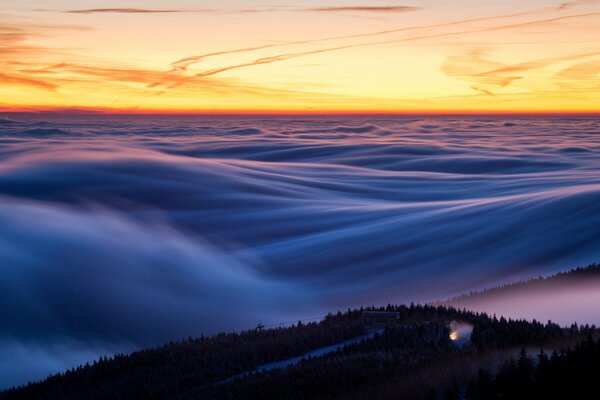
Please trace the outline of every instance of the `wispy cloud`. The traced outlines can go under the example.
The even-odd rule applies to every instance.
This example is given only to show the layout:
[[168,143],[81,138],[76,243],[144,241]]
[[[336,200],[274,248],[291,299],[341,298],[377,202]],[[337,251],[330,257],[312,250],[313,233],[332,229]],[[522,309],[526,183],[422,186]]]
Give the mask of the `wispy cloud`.
[[[52,64],[47,62],[58,54],[54,49],[30,46],[26,44],[29,39],[47,34],[51,31],[58,32],[72,27],[64,26],[44,26],[16,27],[6,24],[0,28],[0,82],[0,86],[26,87],[38,90],[63,93],[71,88],[93,92],[99,88],[103,91],[108,91],[114,95],[136,99],[144,97],[168,94],[178,98],[183,98],[202,94],[215,97],[222,96],[248,95],[258,97],[268,97],[323,98],[328,96],[322,93],[314,94],[309,92],[292,89],[263,87],[224,77],[212,77],[188,76],[181,74],[174,74],[168,71],[147,69],[121,65],[103,66],[93,61],[88,62],[84,59],[80,59],[76,62],[61,62]],[[61,53],[63,55],[69,58],[68,53]],[[338,99],[345,96],[337,96]]]
[[487,95],[493,95],[492,89],[487,86],[493,86],[494,88],[506,86],[515,78],[503,76],[490,76],[485,74],[486,71],[496,70],[505,67],[505,64],[491,61],[485,58],[486,49],[479,48],[471,50],[465,54],[449,56],[440,69],[449,76],[469,83],[473,89]]
[[[590,60],[583,62],[578,63],[560,71],[556,76],[561,78],[579,80],[597,80],[600,75],[600,59],[596,59],[594,60]],[[596,81],[599,86],[600,82]]]
[[63,11],[64,13],[75,14],[83,14],[106,13],[114,13],[137,14],[148,14],[171,13],[177,13],[200,12],[211,12],[216,11],[211,9],[191,9],[187,10],[183,9],[152,9],[130,8],[97,8],[93,9],[81,9],[67,10]]
[[[263,8],[245,8],[241,9],[217,8],[184,8],[180,9],[176,8],[168,9],[134,8],[107,8],[73,9],[63,10],[58,12],[70,14],[120,13],[127,14],[149,14],[172,13],[212,13],[235,14],[246,14],[266,12],[305,12],[342,13],[401,13],[417,11],[424,7],[402,5],[376,6],[363,5],[361,6],[342,6],[320,7],[297,8],[286,6]],[[545,10],[556,10],[561,11],[592,4],[599,3],[600,0],[573,0],[575,1],[566,2],[554,7],[549,7]],[[511,17],[522,15],[538,14],[540,10],[535,11],[522,13],[510,14],[503,16],[496,16],[467,20],[464,21],[472,22],[478,20],[482,20]],[[51,11],[46,9],[37,11]],[[459,24],[463,21],[457,21]]]
[[11,23],[3,20],[0,29],[0,84],[14,86],[25,86],[37,89],[54,91],[58,88],[58,84],[41,77],[46,71],[43,67],[39,69],[40,73],[36,74],[37,60],[60,54],[60,50],[52,49],[32,44],[33,39],[51,36],[60,32],[71,31],[82,31],[90,29],[82,26],[55,24],[57,25],[32,24],[28,25]]
[[207,12],[232,14],[241,14],[267,12],[304,12],[308,11],[315,12],[329,12],[333,13],[338,12],[373,13],[399,13],[417,11],[422,7],[408,6],[343,6],[341,7],[324,7],[302,8],[291,8],[287,7],[275,8],[219,9],[157,9],[135,8],[104,8],[82,9],[72,9],[60,11],[63,13],[72,14],[118,13],[129,14],[149,14],[172,13],[202,13]]
[[[314,44],[349,39],[355,39],[390,35],[405,32],[435,29],[449,28],[455,26],[466,25],[480,22],[495,21],[529,16],[533,16],[562,11],[562,6],[559,6],[515,13],[496,15],[458,20],[426,25],[404,27],[400,28],[355,34],[332,36],[323,38],[285,42],[241,48],[190,56],[183,58],[171,63],[174,71],[184,72],[187,68],[208,58],[218,56],[249,52],[274,48],[282,48],[297,45]],[[571,8],[582,5],[579,1],[600,1],[600,0],[581,0],[568,3],[563,3]],[[549,20],[542,20],[543,24]],[[559,17],[558,20],[563,19],[563,17]],[[564,18],[570,18],[570,15]]]
[[[219,51],[184,57],[171,63],[172,69],[161,70],[136,67],[125,62],[105,63],[80,57],[56,57],[58,49],[34,47],[43,41],[31,40],[50,36],[64,29],[88,29],[83,27],[29,25],[25,24],[0,24],[0,83],[63,93],[62,89],[72,84],[89,91],[101,84],[109,92],[131,97],[161,95],[177,97],[187,97],[201,93],[234,96],[243,92],[259,96],[275,96],[283,94],[304,95],[299,90],[259,87],[229,76],[225,72],[281,62],[302,57],[364,47],[399,44],[408,42],[437,43],[436,39],[473,38],[482,33],[542,27],[564,21],[600,16],[600,12],[572,13],[573,8],[596,2],[591,0],[580,0],[556,6],[511,13],[421,25],[399,27],[392,29],[258,45]],[[488,60],[484,50],[477,49],[465,54],[449,56],[442,68],[447,75],[464,81],[481,94],[492,96],[501,88],[530,75],[530,71],[563,61],[581,61],[591,53],[532,60],[516,64],[507,64]],[[238,10],[122,8],[96,8],[60,11],[71,14],[115,13],[136,14],[203,12],[251,12],[255,10]],[[366,6],[299,8],[273,9],[292,12],[309,11],[322,12],[402,12],[413,11],[419,7],[399,6],[376,7]],[[211,66],[203,69],[190,70],[190,66],[203,62],[206,58],[216,58]],[[589,76],[593,76],[593,69],[598,65],[593,63],[579,67]],[[564,80],[579,73],[575,70],[562,73]],[[239,58],[219,57],[240,53]]]
[[85,26],[69,25],[60,25],[28,24],[30,25],[13,23],[6,21],[0,21],[0,59],[12,54],[25,53],[29,54],[36,53],[46,53],[50,50],[35,46],[30,43],[31,39],[46,37],[60,32],[69,31],[86,31],[91,29]]
[[[171,89],[184,85],[198,85],[204,90],[211,90],[223,84],[216,81],[196,81],[199,79],[211,77],[228,71],[289,60],[300,57],[362,47],[381,45],[448,37],[538,25],[600,14],[596,13],[579,14],[527,21],[511,24],[454,31],[439,31],[439,28],[490,20],[499,20],[517,15],[529,14],[523,13],[477,18],[423,26],[408,27],[390,30],[309,40],[264,45],[211,53],[183,58],[172,63],[173,71],[147,71],[138,69],[93,67],[74,64],[59,64],[50,68],[38,69],[38,73],[32,72],[32,68],[20,69],[10,74],[5,73],[4,82],[25,84],[39,88],[54,89],[59,85],[58,80],[54,82],[39,80],[40,74],[52,75],[54,71],[60,70],[62,74],[69,73],[77,77],[86,79],[102,77],[113,82],[128,83],[141,83],[149,89]],[[189,66],[208,57],[302,44],[310,44],[336,40],[377,36],[410,31],[413,30],[424,30],[424,34],[395,39],[355,43],[273,55],[235,64],[209,69],[190,76],[184,74]],[[516,68],[532,68],[528,65],[516,66],[510,66],[485,64],[478,54],[473,54],[469,60],[451,59],[453,63],[470,62],[473,72],[460,67],[461,72],[453,71],[451,65],[447,63],[445,67],[454,76],[472,77],[476,75],[479,82],[501,86],[506,85],[519,77],[508,74]],[[16,27],[5,27],[0,32],[0,45],[6,53],[21,51],[32,51],[24,45],[27,39],[40,33],[35,29],[26,30]],[[32,75],[30,79],[20,77],[26,73]]]
[[421,7],[407,6],[343,6],[341,7],[323,7],[309,8],[305,9],[306,11],[325,12],[358,12],[381,13],[399,13],[415,11],[421,9]]
[[[542,25],[566,20],[582,18],[600,15],[600,11],[595,13],[588,13],[533,20],[523,22],[457,31],[433,33],[413,36],[397,39],[356,43],[345,45],[315,49],[307,51],[279,54],[267,57],[256,59],[252,61],[226,66],[209,70],[196,74],[197,77],[203,77],[216,75],[227,71],[284,61],[300,57],[337,51],[349,49],[407,42],[458,36],[480,33],[514,29],[519,28]],[[201,60],[203,56],[187,57],[187,63],[196,62]],[[249,51],[248,49],[240,49],[228,52],[222,52],[222,54]],[[261,48],[280,46],[278,45],[261,46]],[[318,43],[324,39],[313,41]],[[370,36],[374,34],[366,34]]]
[[[444,63],[441,68],[448,76],[468,82],[474,90],[487,95],[495,95],[497,89],[511,85],[515,81],[529,77],[531,72],[537,70],[560,63],[578,61],[583,59],[600,55],[600,51],[596,51],[563,55],[555,57],[535,59],[509,65],[488,60],[486,56],[486,49],[474,49],[463,55],[449,57]],[[591,61],[578,64],[559,73],[560,78],[580,79],[592,76],[594,68],[598,68],[598,61]]]
[[587,95],[600,91],[600,59],[596,58],[591,60],[581,61],[561,70],[552,77],[552,78],[561,91],[566,91],[584,94]]
[[[100,66],[95,62],[86,63],[85,59],[79,58],[77,62],[60,62],[55,60],[68,59],[73,59],[72,54],[68,49],[57,49],[46,47],[36,44],[34,39],[46,38],[75,31],[90,30],[85,26],[26,24],[7,21],[2,21],[0,28],[0,84],[8,86],[24,86],[39,90],[56,91],[64,86],[76,83],[90,85],[101,83],[115,85],[119,85],[131,92],[143,92],[148,90],[140,89],[139,85],[145,85],[148,89],[152,89],[152,83],[158,81],[165,82],[171,86],[176,86],[187,78],[183,76],[170,74],[164,71],[155,71],[138,68],[130,68],[117,66],[109,68]],[[223,79],[206,80],[193,83],[186,82],[197,90],[211,91],[229,89],[234,90],[236,86]]]
[[37,79],[26,76],[13,75],[4,73],[0,73],[0,83],[10,85],[28,86],[40,89],[47,90],[54,90],[58,87],[56,85],[50,82],[41,79]]
[[559,5],[558,8],[560,10],[565,10],[570,9],[575,7],[584,6],[592,4],[596,4],[600,2],[599,0],[573,0],[575,1],[566,2]]

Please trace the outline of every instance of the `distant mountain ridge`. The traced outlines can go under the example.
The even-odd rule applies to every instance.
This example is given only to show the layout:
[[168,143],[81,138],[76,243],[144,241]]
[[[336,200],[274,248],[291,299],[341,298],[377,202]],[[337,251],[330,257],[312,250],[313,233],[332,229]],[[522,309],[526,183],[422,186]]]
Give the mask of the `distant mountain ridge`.
[[600,265],[596,263],[583,267],[545,277],[541,277],[513,283],[480,291],[475,291],[431,304],[449,306],[479,312],[485,312],[491,315],[501,315],[508,318],[546,321],[551,320],[563,326],[568,326],[574,322],[600,325]]
[[526,280],[508,283],[507,284],[485,289],[478,291],[474,291],[456,296],[446,300],[434,302],[433,304],[458,306],[458,303],[468,299],[473,300],[491,296],[509,294],[512,292],[518,291],[552,287],[558,285],[575,284],[579,284],[593,280],[600,282],[600,264],[594,263],[584,267],[578,267],[565,272],[561,272],[547,276],[540,276]]

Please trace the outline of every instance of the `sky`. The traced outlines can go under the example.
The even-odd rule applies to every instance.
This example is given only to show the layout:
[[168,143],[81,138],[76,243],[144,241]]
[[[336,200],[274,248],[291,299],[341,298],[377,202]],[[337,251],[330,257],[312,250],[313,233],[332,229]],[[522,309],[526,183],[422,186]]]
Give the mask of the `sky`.
[[408,0],[397,2],[390,0],[280,0],[233,0],[211,1],[174,0],[116,1],[82,0],[0,0],[0,110],[11,111],[81,109],[85,110],[151,112],[600,112],[600,0],[531,0]]

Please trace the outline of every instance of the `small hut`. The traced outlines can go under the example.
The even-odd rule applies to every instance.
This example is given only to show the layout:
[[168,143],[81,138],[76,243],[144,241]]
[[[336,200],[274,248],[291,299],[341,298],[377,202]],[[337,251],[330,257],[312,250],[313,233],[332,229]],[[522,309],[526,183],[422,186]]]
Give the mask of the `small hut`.
[[384,327],[393,325],[398,323],[399,317],[399,312],[375,311],[364,311],[362,314],[362,319],[364,327],[367,329],[383,328]]

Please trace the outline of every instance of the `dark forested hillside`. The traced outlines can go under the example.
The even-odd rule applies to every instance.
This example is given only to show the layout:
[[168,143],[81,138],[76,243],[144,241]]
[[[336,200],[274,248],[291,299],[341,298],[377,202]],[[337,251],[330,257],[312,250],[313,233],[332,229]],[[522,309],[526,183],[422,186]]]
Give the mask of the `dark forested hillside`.
[[596,398],[597,386],[597,367],[600,362],[600,341],[596,340],[590,335],[587,339],[580,342],[572,348],[565,348],[553,351],[549,354],[541,350],[536,356],[529,355],[523,348],[518,357],[512,358],[505,362],[495,371],[483,368],[478,371],[477,375],[469,380],[465,385],[461,385],[458,380],[454,380],[450,387],[444,391],[445,399],[450,400],[458,399],[475,400],[510,399],[518,400],[535,399],[573,399]]
[[[449,386],[454,378],[465,384],[481,368],[487,368],[511,357],[523,346],[553,348],[565,343],[576,343],[589,336],[595,337],[598,333],[594,327],[573,327],[564,329],[555,324],[511,320],[440,306],[415,305],[407,306],[389,306],[380,310],[398,312],[398,321],[379,331],[368,339],[282,369],[273,369],[258,373],[239,375],[260,365],[301,355],[308,351],[363,335],[365,331],[361,320],[362,310],[350,310],[326,316],[321,322],[295,325],[287,328],[261,329],[192,339],[134,353],[101,359],[91,365],[82,366],[39,382],[0,393],[0,399],[249,399],[308,399],[415,398],[436,397],[438,388]],[[455,346],[450,338],[449,324],[452,320],[473,326],[470,345],[463,347]]]

